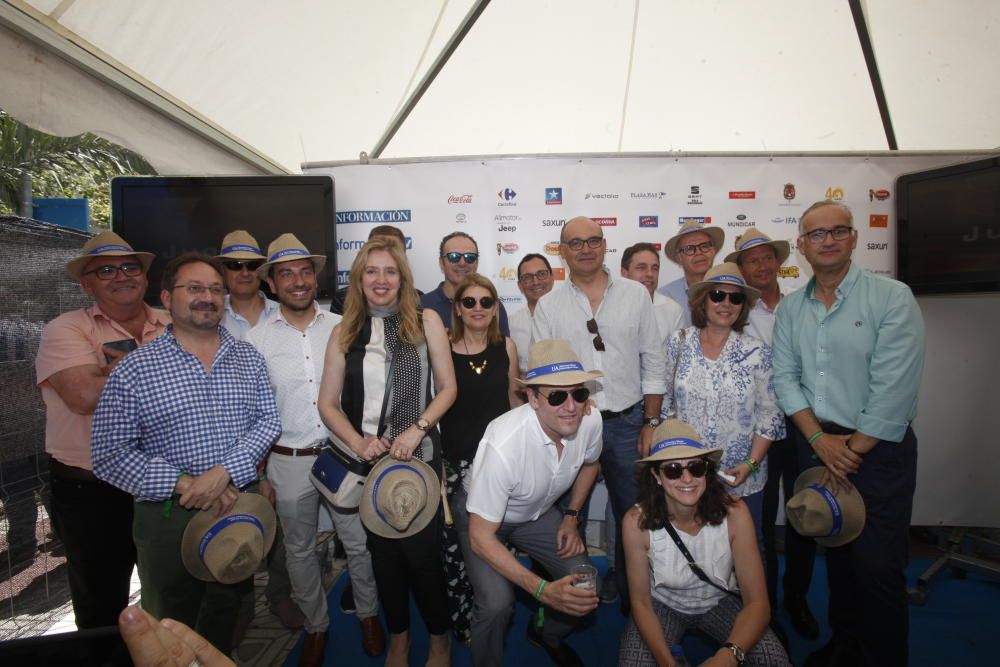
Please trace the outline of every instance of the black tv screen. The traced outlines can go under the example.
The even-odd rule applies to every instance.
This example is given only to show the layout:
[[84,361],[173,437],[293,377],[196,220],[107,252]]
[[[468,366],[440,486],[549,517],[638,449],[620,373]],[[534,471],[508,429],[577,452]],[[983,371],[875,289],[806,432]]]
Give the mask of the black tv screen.
[[267,176],[263,177],[116,177],[111,182],[112,206],[111,217],[112,229],[124,238],[136,249],[156,253],[156,258],[150,270],[147,300],[151,303],[159,303],[160,276],[165,265],[169,260],[187,251],[200,251],[213,255],[217,254],[223,238],[230,231],[243,228],[257,239],[264,255],[269,243],[282,233],[290,232],[296,235],[313,254],[326,254],[326,266],[320,277],[320,296],[325,297],[336,290],[335,196],[333,179],[328,176]]
[[976,292],[1000,292],[1000,158],[990,158],[969,163],[900,176],[896,181],[898,234],[897,253],[898,277],[917,294]]

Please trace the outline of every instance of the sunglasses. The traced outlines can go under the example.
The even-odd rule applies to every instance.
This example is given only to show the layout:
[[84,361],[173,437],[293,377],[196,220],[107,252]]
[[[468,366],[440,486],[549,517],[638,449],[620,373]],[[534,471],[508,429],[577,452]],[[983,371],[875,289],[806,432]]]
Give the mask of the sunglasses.
[[742,305],[746,300],[746,295],[742,292],[727,292],[719,290],[711,290],[708,295],[709,299],[714,303],[721,303],[728,297],[731,304],[738,306]]
[[449,252],[442,256],[446,258],[449,263],[456,264],[463,260],[467,264],[472,264],[477,263],[479,255],[478,253],[470,252],[463,253],[457,252]]
[[669,462],[662,465],[659,468],[660,473],[668,480],[676,480],[681,478],[685,469],[695,478],[701,478],[705,476],[708,468],[708,462],[703,459],[694,459],[683,465],[677,462]]
[[[491,296],[483,296],[478,299],[479,305],[484,309],[491,309],[496,302],[496,299]],[[475,297],[467,296],[461,298],[460,302],[463,307],[467,309],[473,309],[476,305],[477,301]]]
[[570,395],[576,403],[581,404],[585,403],[589,399],[590,391],[587,387],[582,387],[572,391],[562,390],[556,390],[551,392],[547,395],[543,394],[539,391],[537,393],[547,400],[548,404],[552,407],[558,407],[565,403],[565,402]]
[[125,263],[120,265],[101,265],[83,275],[92,274],[99,279],[105,281],[109,281],[115,278],[119,271],[125,276],[130,277],[136,277],[143,273],[143,267],[141,263]]
[[239,272],[245,268],[251,272],[255,272],[264,262],[257,260],[244,261],[232,260],[223,262],[225,268],[234,272]]
[[599,332],[598,325],[595,318],[591,318],[586,324],[588,332],[597,336],[593,339],[593,343],[595,350],[604,352],[606,348]]

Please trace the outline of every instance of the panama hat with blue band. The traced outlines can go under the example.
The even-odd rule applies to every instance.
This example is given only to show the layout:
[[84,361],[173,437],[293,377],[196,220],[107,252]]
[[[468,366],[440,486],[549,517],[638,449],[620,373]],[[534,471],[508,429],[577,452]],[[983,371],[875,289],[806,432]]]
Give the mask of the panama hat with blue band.
[[187,525],[181,539],[181,556],[184,566],[192,576],[203,581],[230,584],[241,582],[252,576],[273,545],[276,529],[276,517],[274,509],[264,497],[257,493],[240,493],[236,502],[230,510],[218,518],[212,511],[197,512]]
[[258,277],[262,279],[267,278],[271,266],[276,264],[303,259],[311,259],[317,274],[325,267],[326,257],[322,255],[313,255],[296,236],[290,233],[284,233],[269,244],[266,261],[257,271]]
[[257,260],[267,260],[266,256],[262,254],[260,247],[256,239],[245,230],[235,230],[224,237],[220,251],[216,258],[224,260],[250,261]]
[[104,231],[90,239],[84,245],[80,254],[66,264],[66,272],[70,277],[79,282],[86,266],[94,259],[100,257],[120,257],[135,256],[143,266],[144,272],[148,270],[155,257],[152,253],[135,251],[122,237],[112,231]]
[[790,242],[783,240],[774,240],[752,227],[747,229],[744,233],[736,238],[735,245],[735,251],[726,256],[724,261],[729,262],[738,263],[738,259],[741,253],[761,245],[770,245],[774,250],[779,265],[783,264],[790,255]]
[[424,529],[436,515],[441,499],[439,477],[428,464],[418,459],[402,462],[385,455],[373,468],[366,479],[359,507],[360,518],[365,527],[376,535],[391,539],[399,539],[413,535]]
[[667,259],[675,263],[679,264],[679,252],[677,248],[686,235],[697,232],[701,232],[708,235],[717,253],[723,248],[725,232],[721,228],[691,220],[683,224],[677,233],[666,242],[664,246],[664,254]]
[[795,482],[793,496],[786,504],[786,516],[789,522],[800,535],[814,538],[818,544],[828,547],[837,547],[847,544],[859,536],[866,522],[866,509],[860,493],[856,488],[845,488],[842,484],[836,492],[819,484],[827,470],[824,466],[816,466],[801,473]]
[[721,457],[723,449],[709,447],[703,443],[701,436],[688,424],[678,419],[668,419],[659,425],[654,432],[652,445],[648,456],[637,461],[641,463],[656,463],[664,461],[705,457],[717,462]]
[[563,339],[546,339],[538,342],[531,346],[528,356],[527,370],[524,379],[517,378],[518,383],[525,386],[539,385],[544,386],[571,386],[588,382],[604,375],[601,371],[586,371],[568,342]]
[[724,285],[739,287],[746,295],[749,307],[752,308],[761,295],[760,291],[748,285],[745,280],[742,273],[737,265],[731,262],[726,262],[710,268],[703,280],[690,286],[689,291],[689,298],[693,303],[705,291]]

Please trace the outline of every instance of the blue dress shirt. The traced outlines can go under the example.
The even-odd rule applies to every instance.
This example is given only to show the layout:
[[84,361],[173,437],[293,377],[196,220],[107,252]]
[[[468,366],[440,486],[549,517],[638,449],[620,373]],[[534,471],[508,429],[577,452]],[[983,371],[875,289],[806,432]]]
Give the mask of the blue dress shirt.
[[683,275],[681,277],[658,288],[657,292],[671,298],[681,306],[683,310],[685,328],[692,326],[691,315],[688,294],[688,286]]

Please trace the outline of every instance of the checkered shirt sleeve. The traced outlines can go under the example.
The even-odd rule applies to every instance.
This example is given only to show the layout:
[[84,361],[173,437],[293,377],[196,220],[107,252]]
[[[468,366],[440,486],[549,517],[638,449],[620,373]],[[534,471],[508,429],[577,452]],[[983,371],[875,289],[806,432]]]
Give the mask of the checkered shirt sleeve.
[[256,480],[256,466],[281,432],[280,421],[263,357],[248,343],[236,341],[226,330],[220,327],[221,345],[207,375],[200,361],[180,346],[169,327],[165,334],[126,356],[111,373],[94,415],[92,430],[92,462],[96,476],[134,495],[138,500],[158,501],[170,498],[181,473],[197,476],[220,464],[226,469],[236,487],[242,488]]

